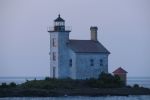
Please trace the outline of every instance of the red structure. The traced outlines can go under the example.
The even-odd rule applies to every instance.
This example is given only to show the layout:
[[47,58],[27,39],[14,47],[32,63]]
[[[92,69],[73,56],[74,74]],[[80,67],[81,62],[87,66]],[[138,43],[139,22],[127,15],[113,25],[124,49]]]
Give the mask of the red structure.
[[127,74],[127,70],[126,72],[123,68],[120,67],[113,72],[114,75],[118,75],[125,85],[126,85]]

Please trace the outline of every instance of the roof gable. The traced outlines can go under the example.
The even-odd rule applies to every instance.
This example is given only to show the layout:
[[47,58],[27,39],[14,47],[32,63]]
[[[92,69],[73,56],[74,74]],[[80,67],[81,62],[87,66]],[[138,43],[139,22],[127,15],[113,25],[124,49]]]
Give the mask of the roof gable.
[[79,53],[105,53],[110,54],[110,53],[100,42],[91,40],[70,40],[69,42],[69,46],[74,52]]
[[119,73],[126,73],[128,72],[124,70],[124,69],[120,67],[113,72],[114,74]]

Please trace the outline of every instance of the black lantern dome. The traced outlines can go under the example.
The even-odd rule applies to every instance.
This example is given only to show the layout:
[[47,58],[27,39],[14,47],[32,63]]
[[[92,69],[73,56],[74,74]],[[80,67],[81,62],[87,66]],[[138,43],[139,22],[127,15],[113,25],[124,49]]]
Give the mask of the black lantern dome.
[[59,14],[57,19],[53,20],[56,22],[65,22],[65,20],[60,17],[60,14]]

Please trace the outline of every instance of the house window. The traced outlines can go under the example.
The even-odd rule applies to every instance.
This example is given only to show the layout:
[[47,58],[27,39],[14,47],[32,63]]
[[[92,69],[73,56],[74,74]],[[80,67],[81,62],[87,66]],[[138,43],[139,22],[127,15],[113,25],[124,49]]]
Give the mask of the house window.
[[56,62],[56,51],[55,53],[54,51],[52,56],[54,57],[52,57],[54,62],[55,60]]
[[56,73],[55,75],[56,71],[56,67],[53,67],[53,78],[56,78]]
[[70,59],[69,61],[69,65],[71,68],[72,64],[72,59]]
[[100,59],[100,66],[103,66],[103,59]]
[[56,47],[56,38],[52,38],[52,43],[53,47]]
[[94,60],[92,58],[90,61],[90,65],[93,66],[94,66]]

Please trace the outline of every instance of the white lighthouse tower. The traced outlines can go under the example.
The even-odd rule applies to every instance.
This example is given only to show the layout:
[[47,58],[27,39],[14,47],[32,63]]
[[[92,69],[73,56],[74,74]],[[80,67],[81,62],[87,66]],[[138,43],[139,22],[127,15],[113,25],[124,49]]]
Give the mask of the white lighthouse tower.
[[58,19],[57,17],[54,21],[54,26],[50,28],[49,28],[48,32],[50,33],[50,77],[53,78],[64,78],[69,77],[69,72],[70,72],[68,67],[69,67],[67,63],[64,62],[68,62],[69,56],[68,52],[69,52],[68,50],[68,46],[67,45],[69,41],[69,35],[70,29],[66,29],[65,26],[65,20],[60,17],[60,15],[58,15]]

